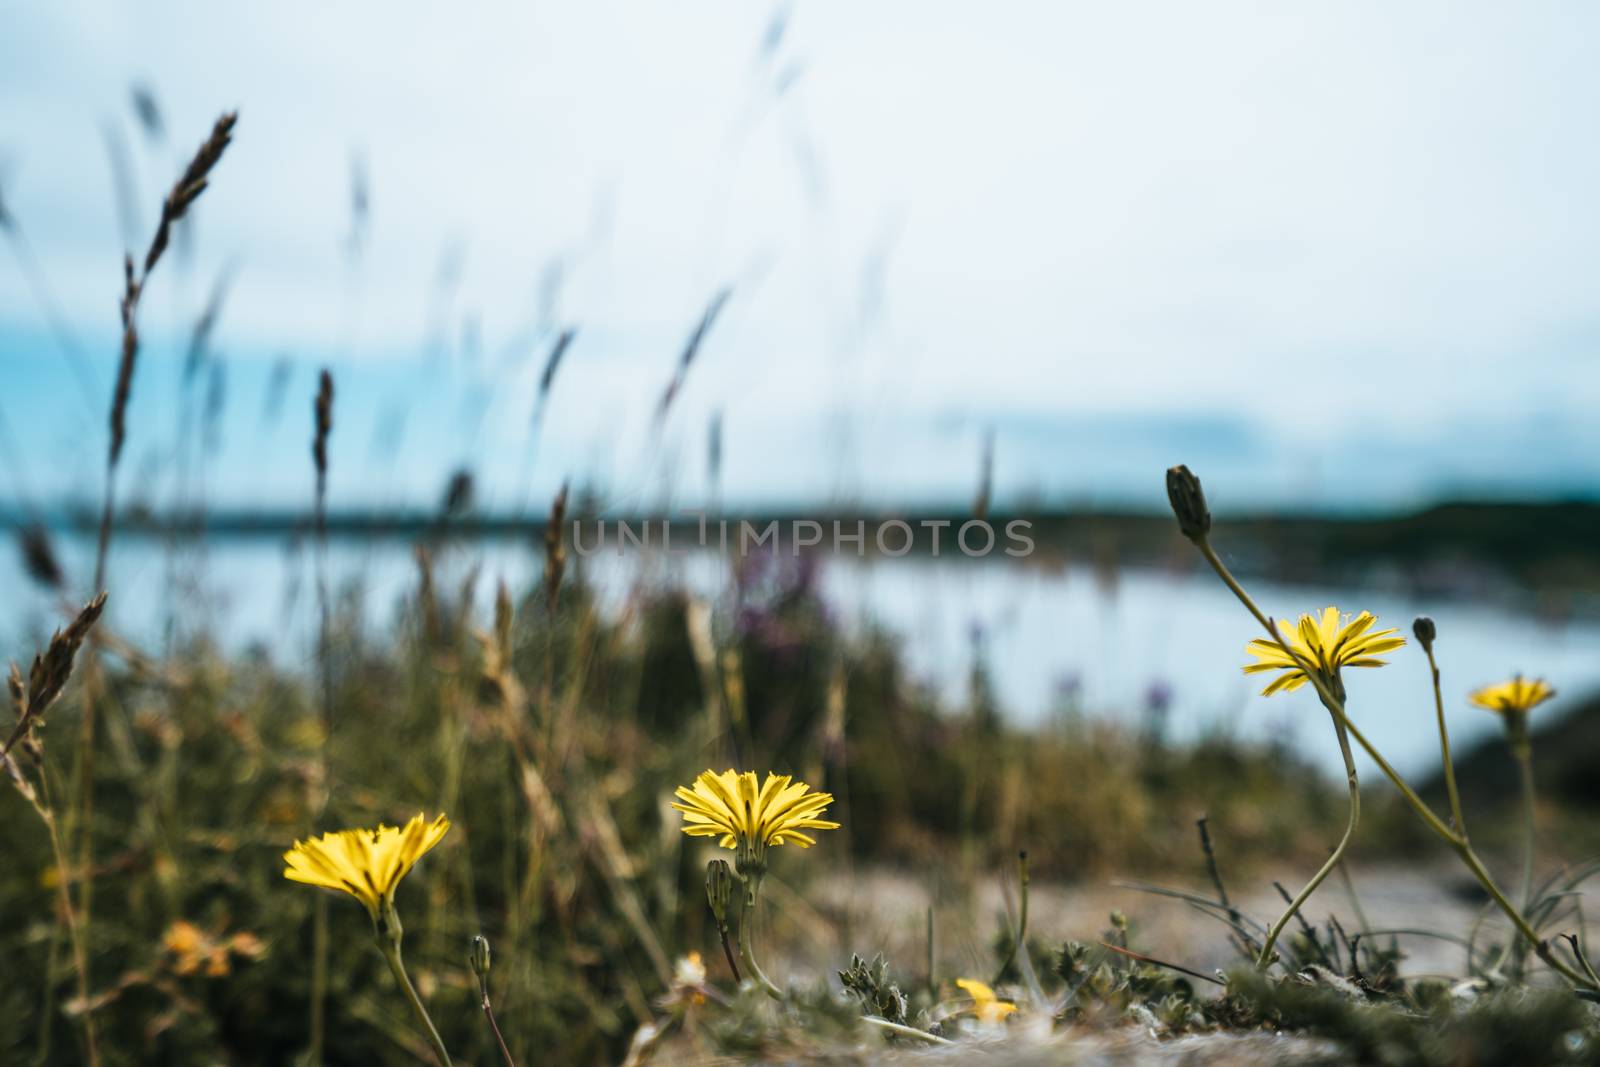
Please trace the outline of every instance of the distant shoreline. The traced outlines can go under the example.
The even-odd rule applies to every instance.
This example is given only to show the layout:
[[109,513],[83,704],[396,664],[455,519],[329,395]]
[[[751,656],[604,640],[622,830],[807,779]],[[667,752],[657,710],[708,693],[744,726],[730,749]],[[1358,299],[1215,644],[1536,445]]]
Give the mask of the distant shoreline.
[[[1437,505],[1405,515],[1359,516],[1251,513],[1217,519],[1217,545],[1244,572],[1283,582],[1336,585],[1380,581],[1444,594],[1502,596],[1509,592],[1559,597],[1600,595],[1600,502],[1536,503],[1463,502]],[[991,511],[984,517],[999,529],[1012,520],[1028,520],[1039,550],[1020,565],[1168,566],[1187,570],[1194,562],[1169,515],[1128,511],[1079,511],[1017,508]],[[340,541],[543,539],[546,517],[500,513],[334,509],[326,517],[327,536]],[[290,509],[217,509],[193,515],[156,514],[134,508],[119,513],[114,527],[119,537],[237,539],[306,537],[312,530],[310,512]],[[886,522],[961,524],[975,518],[970,511],[942,508],[729,511],[707,517],[709,522],[865,524],[865,558],[880,558],[872,534]],[[570,516],[650,528],[657,538],[665,521],[673,544],[692,544],[700,523],[697,512],[586,513],[576,506]],[[36,523],[59,535],[94,536],[99,518],[92,508],[66,508],[35,516],[7,506],[0,514],[13,528]],[[928,554],[920,541],[912,556]]]

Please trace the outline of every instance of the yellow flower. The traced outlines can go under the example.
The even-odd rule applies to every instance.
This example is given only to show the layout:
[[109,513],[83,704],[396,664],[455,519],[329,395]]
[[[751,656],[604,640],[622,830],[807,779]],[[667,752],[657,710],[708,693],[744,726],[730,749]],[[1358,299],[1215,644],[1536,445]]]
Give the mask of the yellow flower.
[[1506,682],[1481,688],[1469,694],[1469,700],[1477,706],[1505,714],[1520,715],[1555,696],[1555,691],[1542,679],[1526,680],[1519,675]]
[[395,889],[412,866],[441,840],[451,826],[443,813],[429,824],[419,812],[403,829],[381,825],[375,829],[351,829],[322,834],[321,838],[300,841],[283,856],[288,865],[283,876],[292,881],[348,893],[362,902],[376,922],[385,905],[392,905]]
[[[1375,656],[1404,646],[1405,642],[1394,629],[1370,631],[1377,618],[1365,610],[1352,618],[1342,617],[1336,607],[1329,606],[1318,615],[1303,614],[1295,628],[1280,619],[1276,622],[1284,644],[1315,671],[1336,692],[1341,667],[1377,667],[1385,664]],[[1262,691],[1263,696],[1299,688],[1309,680],[1304,670],[1272,640],[1256,639],[1247,644],[1247,651],[1260,661],[1243,666],[1245,674],[1272,671],[1285,671]]]
[[699,775],[692,787],[680,787],[674,792],[681,802],[670,805],[684,815],[683,832],[690,836],[718,836],[720,847],[747,850],[759,856],[767,845],[780,845],[792,842],[805,849],[816,841],[803,831],[835,829],[839,824],[819,818],[833,799],[830,793],[811,792],[809,785],[770,772],[758,788],[756,772],[736,772],[731,769],[718,774],[708,770]]
[[956,979],[956,985],[973,998],[972,1011],[981,1022],[988,1023],[1002,1022],[1018,1008],[1014,1003],[999,999],[990,986],[978,980],[966,979]]

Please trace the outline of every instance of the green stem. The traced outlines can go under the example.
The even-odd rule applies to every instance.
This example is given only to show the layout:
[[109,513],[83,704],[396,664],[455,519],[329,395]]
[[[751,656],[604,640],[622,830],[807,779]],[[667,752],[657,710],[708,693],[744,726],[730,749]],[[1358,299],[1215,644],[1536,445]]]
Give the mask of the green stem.
[[1536,815],[1535,808],[1536,798],[1531,756],[1531,745],[1525,740],[1515,747],[1516,760],[1518,764],[1522,796],[1523,818],[1523,859],[1520,901],[1524,911],[1532,907],[1535,846]]
[[1306,901],[1322,883],[1340,864],[1358,826],[1360,817],[1360,789],[1347,731],[1341,721],[1340,715],[1329,706],[1346,771],[1349,794],[1349,815],[1346,829],[1337,846],[1324,864],[1293,900],[1268,932],[1257,962],[1258,969],[1266,970],[1274,960],[1274,945],[1286,926],[1299,912]]
[[401,955],[402,928],[392,903],[385,902],[383,914],[376,924],[378,945],[396,980],[419,1023],[423,1028],[441,1067],[451,1067],[451,1059],[404,967]]
[[495,1039],[505,1067],[518,1067],[506,1042],[493,1011],[486,976],[479,975],[478,980],[480,995],[480,1006]]
[[731,974],[736,984],[742,983],[742,977],[730,938],[726,922],[717,922],[718,930],[720,939]]
[[950,1046],[956,1043],[937,1035],[909,1026],[897,1023],[875,1016],[868,1015],[862,1017],[865,1022],[890,1032],[923,1040],[932,1044]]
[[1449,828],[1416,793],[1349,719],[1342,704],[1313,666],[1298,656],[1284,641],[1270,621],[1233,577],[1203,536],[1193,541],[1222,581],[1261,624],[1271,638],[1292,662],[1305,672],[1328,708],[1334,711],[1337,719],[1397,789],[1410,807],[1434,833],[1451,846],[1517,930],[1534,948],[1540,959],[1575,985],[1593,989],[1598,988],[1584,975],[1561,962],[1539,938],[1523,914],[1505,897],[1463,835]]
[[[98,1043],[90,1002],[88,979],[88,955],[84,933],[77,919],[69,888],[71,876],[54,811],[48,804],[46,771],[41,768],[40,775],[41,789],[46,790],[46,799],[42,801],[36,796],[28,796],[31,804],[46,826],[56,868],[56,886],[61,917],[67,928],[74,966],[77,995],[83,1006],[80,1018],[84,1038],[86,1062],[98,1063]],[[47,1033],[50,1024],[47,1018],[42,1025]]]
[[329,933],[328,922],[328,901],[326,895],[318,894],[314,904],[312,954],[312,971],[309,1010],[309,1049],[307,1061],[312,1067],[321,1067],[324,1046],[326,995],[328,980]]
[[[1531,745],[1525,735],[1514,739],[1512,747],[1519,772],[1521,791],[1523,851],[1519,902],[1524,911],[1531,910],[1533,902],[1533,874],[1535,850],[1535,792],[1531,756]],[[1519,939],[1513,958],[1516,972],[1520,977],[1528,950],[1535,944]]]
[[1019,855],[1019,894],[1020,898],[1018,927],[1007,955],[997,970],[992,984],[997,985],[1003,980],[1008,969],[1017,958],[1019,949],[1025,942],[1028,920],[1028,896],[1029,882],[1027,854],[1024,850]]
[[744,876],[746,892],[744,904],[739,920],[739,935],[738,939],[739,955],[745,970],[770,997],[782,1001],[783,993],[764,973],[755,960],[753,950],[753,928],[762,875],[752,873]]
[[1425,647],[1428,660],[1436,708],[1437,722],[1441,745],[1441,753],[1445,783],[1451,809],[1454,828],[1463,841],[1467,841],[1467,833],[1455,777],[1443,704],[1439,670],[1431,647]]

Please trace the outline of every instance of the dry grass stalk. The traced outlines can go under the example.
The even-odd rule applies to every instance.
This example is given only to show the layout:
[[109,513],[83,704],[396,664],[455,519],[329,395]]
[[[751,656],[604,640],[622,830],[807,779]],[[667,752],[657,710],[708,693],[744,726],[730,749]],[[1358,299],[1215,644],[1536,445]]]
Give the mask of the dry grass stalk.
[[560,586],[564,573],[566,558],[566,549],[564,537],[564,527],[568,496],[568,485],[564,482],[552,503],[549,519],[544,532],[545,554],[544,587],[548,614],[554,615]]
[[145,255],[142,270],[137,272],[131,254],[124,257],[124,290],[121,300],[122,344],[110,415],[110,435],[104,505],[100,529],[94,588],[103,589],[113,513],[114,476],[126,439],[126,417],[139,346],[137,320],[139,303],[149,275],[169,244],[172,225],[182,219],[207,186],[210,174],[231,141],[232,130],[237,120],[237,112],[227,112],[218,118],[212,131],[165,199],[158,228]]
[[577,328],[569,328],[562,331],[556,340],[548,356],[541,374],[539,385],[539,404],[541,409],[553,385],[554,378],[565,354],[577,336]]
[[[36,730],[45,711],[56,701],[72,673],[76,654],[103,611],[106,595],[101,593],[88,603],[65,629],[55,632],[45,651],[34,658],[26,682],[16,664],[11,665],[6,687],[18,722],[0,752],[0,759],[19,794],[30,804],[47,829],[57,874],[56,885],[58,907],[71,943],[79,1002],[88,1004],[89,972],[84,923],[70,896],[68,866],[55,813],[49,800],[48,783],[42,769],[43,753]],[[99,1056],[93,1012],[84,1009],[79,1016],[83,1032],[86,1063],[98,1065]],[[38,770],[38,788],[10,754],[18,744]]]
[[13,670],[15,676],[11,686],[12,697],[20,709],[17,723],[0,752],[0,758],[7,756],[15,745],[19,743],[58,696],[71,675],[77,651],[102,613],[107,595],[102,592],[89,601],[69,625],[54,634],[45,652],[35,657],[29,673],[26,703],[21,701],[20,674]]
[[[329,750],[333,732],[333,685],[330,639],[330,599],[327,574],[326,491],[328,464],[327,446],[331,433],[334,390],[331,374],[325,367],[321,372],[313,405],[314,429],[312,452],[315,474],[314,509],[317,601],[319,618],[317,657],[322,735],[318,766],[319,787],[312,806],[319,817],[325,811],[332,792],[332,770]],[[328,904],[325,896],[318,896],[313,915],[313,974],[308,1008],[309,1062],[320,1064],[325,1034],[329,955]]]
[[987,520],[992,499],[995,434],[991,428],[985,434],[981,453],[979,482],[973,505],[973,518],[980,520]]
[[514,610],[509,589],[503,580],[498,583],[495,604],[493,633],[473,632],[481,648],[483,658],[481,680],[484,693],[498,703],[510,721],[519,720],[526,705],[526,695],[514,672],[513,651],[513,634]]
[[[116,471],[126,439],[126,418],[139,345],[137,323],[139,303],[151,270],[158,263],[169,242],[173,224],[181,220],[208,185],[209,176],[229,144],[238,113],[228,111],[218,118],[211,132],[164,201],[160,222],[144,258],[143,269],[136,274],[132,256],[124,256],[124,287],[120,305],[123,334],[121,351],[109,419],[110,435],[94,577],[94,590],[104,590],[114,508]],[[95,703],[91,693],[86,692],[80,729],[79,820],[82,830],[79,862],[84,871],[92,870],[94,777]],[[85,941],[92,922],[93,880],[87,877],[80,883],[77,931]],[[96,1061],[90,1018],[94,1006],[86,1002],[84,1017],[91,1061]],[[87,987],[87,957],[80,960],[80,982]]]
[[16,215],[7,207],[4,186],[0,186],[0,232],[5,235],[21,270],[48,325],[65,355],[91,409],[96,408],[100,401],[100,387],[91,361],[75,334],[52,291],[42,266]]
[[657,421],[664,419],[671,405],[683,386],[688,371],[733,292],[732,287],[725,287],[714,294],[704,311],[701,318],[690,335],[681,354],[673,377],[662,395],[657,414]]
[[226,112],[218,118],[211,134],[201,146],[183,174],[166,197],[156,232],[145,258],[143,272],[146,277],[169,245],[171,226],[182,219],[195,201],[207,187],[210,173],[230,143],[233,128],[237,120],[237,112]]
[[66,583],[65,574],[56,555],[47,530],[41,523],[34,522],[22,527],[17,535],[25,569],[30,578],[45,588],[59,592],[64,591]]
[[326,481],[328,466],[327,444],[331,433],[334,389],[331,373],[325,367],[320,373],[318,390],[314,402],[314,418],[315,430],[312,450],[316,479],[316,508],[319,531],[325,519]]
[[[25,683],[17,665],[13,662],[10,666],[7,681],[7,686],[14,713],[20,726],[27,718],[27,704]],[[37,766],[42,760],[43,754],[38,739],[26,732],[17,742],[26,756]],[[7,768],[12,775],[14,782],[28,799],[33,800],[33,789],[14,762],[7,760]]]

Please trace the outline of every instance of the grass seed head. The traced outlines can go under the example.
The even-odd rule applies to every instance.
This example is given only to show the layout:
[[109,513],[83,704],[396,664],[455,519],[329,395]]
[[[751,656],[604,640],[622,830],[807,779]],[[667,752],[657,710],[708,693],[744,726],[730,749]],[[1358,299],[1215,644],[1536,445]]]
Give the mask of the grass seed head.
[[327,443],[331,433],[334,390],[331,374],[325,367],[320,373],[318,390],[314,402],[314,417],[315,431],[312,451],[316,473],[320,479],[325,478],[328,466],[327,455]]
[[231,141],[232,130],[237,120],[237,112],[226,112],[217,119],[210,135],[200,147],[183,174],[174,185],[164,201],[158,228],[144,260],[143,273],[146,277],[169,245],[172,225],[184,218],[188,210],[208,186],[209,174],[219,161]]

